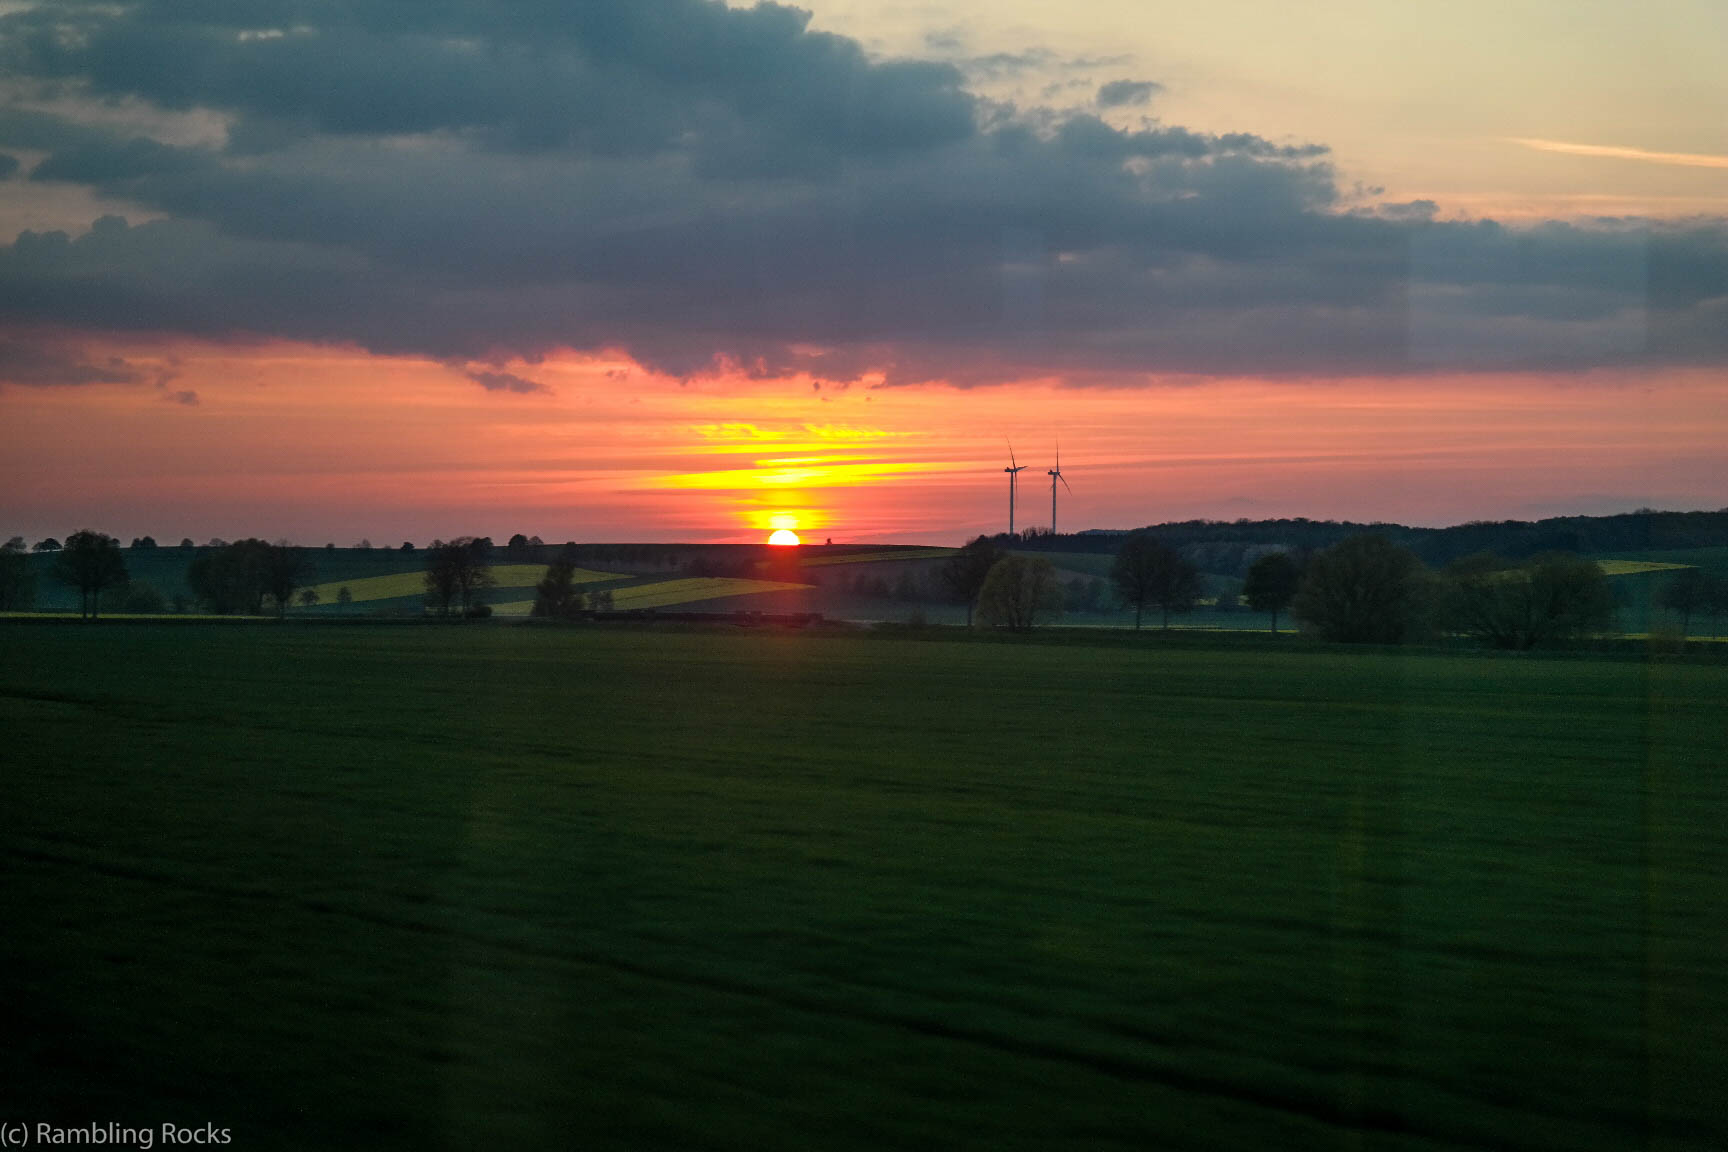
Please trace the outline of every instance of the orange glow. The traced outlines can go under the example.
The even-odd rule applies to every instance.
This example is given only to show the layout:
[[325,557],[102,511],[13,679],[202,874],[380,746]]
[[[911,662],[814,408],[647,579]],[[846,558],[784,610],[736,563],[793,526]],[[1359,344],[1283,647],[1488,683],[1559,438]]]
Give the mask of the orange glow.
[[8,534],[58,537],[84,526],[130,538],[287,537],[310,545],[524,532],[549,539],[761,541],[774,529],[850,542],[890,539],[944,544],[1007,528],[1006,436],[1033,471],[1022,476],[1016,526],[1046,524],[1050,502],[1044,478],[1059,430],[1065,477],[1060,519],[1064,528],[1129,527],[1176,519],[1301,516],[1430,524],[1653,506],[1716,507],[1727,475],[1719,445],[1728,437],[1728,377],[1709,369],[1295,381],[1188,377],[1112,389],[1020,381],[985,388],[893,387],[718,375],[682,379],[660,376],[620,356],[552,355],[540,363],[488,365],[542,383],[545,393],[489,394],[449,363],[295,344],[129,343],[82,341],[84,358],[122,357],[152,383],[0,390],[0,483],[7,494]]
[[796,533],[788,529],[780,529],[773,532],[768,539],[768,544],[776,546],[797,546],[801,544],[801,540]]

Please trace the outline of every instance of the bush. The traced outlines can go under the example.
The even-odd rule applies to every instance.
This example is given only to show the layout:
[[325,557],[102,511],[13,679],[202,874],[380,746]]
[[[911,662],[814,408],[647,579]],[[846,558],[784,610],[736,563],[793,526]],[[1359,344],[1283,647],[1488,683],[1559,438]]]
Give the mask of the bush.
[[1293,614],[1322,638],[1331,642],[1397,644],[1413,638],[1425,629],[1433,598],[1431,578],[1414,553],[1374,533],[1351,537],[1313,556],[1290,608]]
[[1609,628],[1614,620],[1615,606],[1609,582],[1597,564],[1570,553],[1545,553],[1517,565],[1483,553],[1457,561],[1447,569],[1443,607],[1445,624],[1495,647],[1520,650]]
[[1038,623],[1060,615],[1062,604],[1061,590],[1052,565],[1047,559],[1008,555],[998,560],[989,571],[978,598],[977,615],[987,625],[1003,626],[1015,631],[1029,630]]

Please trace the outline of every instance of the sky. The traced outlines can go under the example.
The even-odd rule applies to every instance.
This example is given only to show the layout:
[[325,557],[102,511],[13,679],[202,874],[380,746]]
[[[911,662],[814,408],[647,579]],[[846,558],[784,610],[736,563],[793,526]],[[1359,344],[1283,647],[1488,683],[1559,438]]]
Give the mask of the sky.
[[478,3],[453,0],[0,1],[0,419],[0,532],[35,538],[90,527],[123,537],[284,537],[311,544],[525,533],[553,540],[750,540],[789,526],[811,539],[949,542],[1007,527],[1008,461],[1022,462],[1016,527],[1051,524],[1049,468],[1062,453],[1058,528],[1127,527],[1174,519],[1296,516],[1423,523],[1728,505],[1728,8],[1700,0],[1641,4],[1465,1],[1439,9],[1378,4],[921,2],[735,6],[692,0]]

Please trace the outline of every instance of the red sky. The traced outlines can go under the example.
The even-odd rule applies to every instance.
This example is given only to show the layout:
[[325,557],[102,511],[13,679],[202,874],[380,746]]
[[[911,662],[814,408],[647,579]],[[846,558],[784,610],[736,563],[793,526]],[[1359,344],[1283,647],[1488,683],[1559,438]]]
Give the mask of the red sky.
[[1058,436],[1072,493],[1061,494],[1061,528],[1126,527],[1170,519],[1296,516],[1431,523],[1663,507],[1709,508],[1723,505],[1728,380],[1710,370],[1625,374],[1424,376],[1340,382],[1209,378],[1130,388],[1077,388],[1036,381],[974,388],[813,385],[808,378],[761,380],[720,374],[683,382],[649,373],[621,358],[570,357],[501,369],[546,386],[538,393],[486,392],[445,363],[289,344],[239,347],[184,342],[94,349],[161,372],[161,383],[8,390],[0,447],[6,463],[6,534],[61,535],[85,525],[123,537],[285,536],[309,545],[521,532],[554,540],[754,540],[783,525],[820,539],[949,542],[1005,527],[1008,440],[1023,464],[1019,527],[1049,523],[1049,468]]

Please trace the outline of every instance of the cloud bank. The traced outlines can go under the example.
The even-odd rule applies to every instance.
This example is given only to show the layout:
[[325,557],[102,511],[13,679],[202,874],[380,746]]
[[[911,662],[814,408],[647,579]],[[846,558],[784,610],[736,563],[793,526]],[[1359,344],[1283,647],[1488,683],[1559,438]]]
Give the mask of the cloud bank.
[[[1189,130],[1147,119],[1127,128],[1084,112],[1005,106],[976,97],[953,64],[871,58],[854,40],[809,29],[807,13],[774,4],[739,10],[705,0],[600,0],[570,5],[346,0],[61,2],[0,16],[0,63],[18,95],[0,115],[0,152],[28,158],[11,179],[83,187],[138,211],[97,220],[85,235],[25,231],[0,249],[0,322],[17,332],[178,334],[220,339],[279,337],[496,365],[565,349],[620,349],[656,370],[691,375],[725,363],[752,373],[975,384],[1032,377],[1127,385],[1175,374],[1362,375],[1452,369],[1578,369],[1602,365],[1722,363],[1728,356],[1728,224],[1608,222],[1530,227],[1436,221],[1431,206],[1372,207],[1344,194],[1324,147]],[[115,373],[65,351],[0,348],[0,379],[94,381]],[[215,117],[222,139],[189,144],[128,124],[126,110]],[[1154,98],[1153,81],[1120,81],[1100,88],[1097,103],[1118,118]],[[482,388],[521,393],[541,386],[501,372],[474,373]]]

